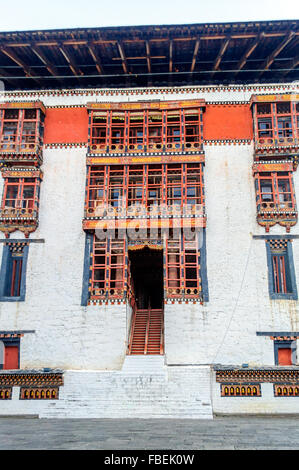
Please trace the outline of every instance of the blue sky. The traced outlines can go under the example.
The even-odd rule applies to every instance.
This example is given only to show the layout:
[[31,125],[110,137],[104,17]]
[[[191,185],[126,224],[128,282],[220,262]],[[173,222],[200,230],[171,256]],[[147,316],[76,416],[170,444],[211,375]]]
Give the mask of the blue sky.
[[32,30],[89,27],[132,25],[198,23],[211,22],[252,21],[288,19],[299,19],[299,0],[165,0],[100,0],[16,0],[12,1],[6,0],[0,0],[0,31]]

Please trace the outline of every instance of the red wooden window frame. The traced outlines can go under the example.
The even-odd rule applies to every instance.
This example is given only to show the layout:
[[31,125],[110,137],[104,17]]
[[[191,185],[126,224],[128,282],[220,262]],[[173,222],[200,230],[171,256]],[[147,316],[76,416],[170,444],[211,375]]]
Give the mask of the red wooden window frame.
[[90,113],[90,131],[89,144],[91,150],[125,151],[126,147],[129,151],[142,151],[146,149],[150,149],[160,151],[165,146],[167,150],[174,150],[185,145],[186,149],[200,146],[202,140],[200,120],[201,120],[201,112],[200,108],[179,108],[167,110],[151,110],[109,111],[92,110]]
[[[32,177],[12,178],[8,177],[10,178],[5,178],[3,194],[2,203],[2,210],[6,208],[17,208],[21,209],[34,210],[35,205],[36,201],[37,191],[37,187],[39,183],[38,178]],[[29,188],[33,189],[32,197],[24,197],[24,196]]]
[[165,258],[166,262],[165,270],[166,276],[165,282],[166,290],[166,298],[195,298],[199,296],[201,288],[201,284],[199,274],[199,263],[200,251],[198,247],[197,235],[193,240],[186,240],[182,233],[180,239],[166,239],[166,254]]
[[91,268],[90,291],[90,296],[91,300],[110,298],[123,298],[124,296],[126,281],[125,277],[126,273],[126,243],[125,239],[112,239],[98,240],[95,234],[94,236],[93,243],[93,248]]
[[272,263],[273,283],[273,287],[274,293],[283,294],[287,294],[292,292],[289,279],[289,275],[287,273],[288,268],[289,270],[288,264],[288,260],[287,255],[285,250],[280,253],[272,253]]
[[[260,173],[256,174],[257,184],[258,184],[257,191],[258,195],[257,204],[261,204],[261,209],[263,208],[263,204],[268,203],[273,204],[273,208],[275,206],[280,208],[284,208],[288,207],[289,210],[295,209],[296,205],[293,182],[292,172],[273,172],[269,173]],[[267,189],[266,183],[268,183],[268,190],[264,191],[263,188]]]
[[[293,143],[295,139],[299,140],[299,116],[298,118],[299,108],[298,103],[295,104],[291,101],[282,102],[256,103],[254,109],[255,133],[256,142],[260,145],[272,145],[276,140],[278,144]],[[260,127],[264,124],[264,128]]]
[[124,207],[129,207],[136,204],[141,205],[147,208],[161,204],[165,204],[169,206],[173,204],[182,208],[187,205],[193,208],[204,203],[203,188],[203,171],[201,163],[178,163],[174,164],[143,165],[105,166],[89,166],[87,174],[86,209],[87,213],[92,213],[96,216],[94,212],[98,206],[108,204],[114,207],[119,207],[116,197],[121,197],[125,198]]
[[[3,117],[0,123],[0,147],[4,150],[16,150],[18,147],[21,151],[33,149],[36,145],[41,143],[39,129],[41,117],[40,110],[35,108],[31,109],[19,109],[9,108],[2,110],[2,115]],[[8,131],[11,127],[12,132]]]

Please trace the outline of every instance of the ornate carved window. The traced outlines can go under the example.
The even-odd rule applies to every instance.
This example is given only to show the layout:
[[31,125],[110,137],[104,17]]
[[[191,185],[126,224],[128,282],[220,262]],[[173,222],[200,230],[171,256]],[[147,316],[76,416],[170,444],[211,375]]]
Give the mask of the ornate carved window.
[[175,101],[151,103],[120,103],[110,104],[107,110],[107,104],[95,103],[88,104],[90,115],[89,153],[114,152],[138,152],[142,151],[153,152],[185,150],[201,150],[203,140],[202,131],[202,114],[204,107],[204,102],[199,100],[191,100],[180,103]]
[[41,164],[41,150],[43,142],[43,130],[45,110],[41,102],[36,102],[22,103],[13,102],[0,105],[0,148],[1,160],[7,162],[30,162],[36,164]]
[[269,95],[265,96],[262,95],[258,96],[253,96],[251,100],[253,108],[254,126],[254,134],[256,150],[268,149],[269,150],[281,147],[297,147],[299,138],[298,127],[298,95]]
[[198,239],[196,235],[194,240],[186,240],[184,235],[183,234],[177,239],[166,239],[166,277],[165,281],[166,287],[166,298],[172,299],[183,298],[196,298],[200,296],[201,292],[200,261],[200,251],[198,248]]
[[[88,167],[86,202],[86,217],[100,217],[104,216],[103,205],[108,205],[112,208],[119,208],[121,203],[124,209],[129,208],[134,205],[141,205],[147,212],[150,208],[159,212],[159,206],[163,204],[169,206],[177,206],[181,209],[186,208],[193,214],[198,213],[203,214],[204,199],[203,194],[203,175],[202,164],[198,163],[183,164],[177,163],[164,165],[92,166]],[[128,209],[127,214],[128,218],[137,215]]]
[[42,172],[33,168],[19,170],[16,168],[15,170],[5,169],[1,172],[4,179],[4,185],[1,205],[0,220],[0,231],[4,232],[7,236],[16,230],[22,231],[27,236],[36,229],[38,222],[39,198],[40,186],[42,179]]
[[277,223],[285,227],[289,231],[291,226],[296,225],[298,216],[295,195],[293,177],[293,166],[292,162],[283,162],[285,163],[254,164],[253,170],[255,179],[257,214],[257,220],[260,225],[264,226],[268,233],[269,228]]
[[111,239],[99,240],[94,235],[91,267],[90,288],[90,300],[96,300],[100,299],[104,300],[109,298],[116,299],[123,299],[125,295],[125,269],[126,261],[125,257],[126,249],[125,240],[119,239]]

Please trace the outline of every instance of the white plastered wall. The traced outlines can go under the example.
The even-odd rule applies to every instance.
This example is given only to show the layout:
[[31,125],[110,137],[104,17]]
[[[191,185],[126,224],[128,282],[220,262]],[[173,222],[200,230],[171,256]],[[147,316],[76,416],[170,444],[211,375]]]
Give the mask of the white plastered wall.
[[[266,365],[274,364],[273,342],[267,337],[256,337],[256,331],[299,331],[298,303],[293,301],[273,301],[269,300],[266,249],[264,240],[252,240],[252,234],[265,234],[264,229],[257,224],[254,187],[252,174],[253,144],[238,145],[206,145],[205,188],[208,219],[207,226],[207,270],[210,301],[204,305],[168,305],[165,309],[166,361],[170,364],[208,364],[212,363]],[[124,305],[91,306],[81,307],[81,300],[85,237],[82,226],[85,191],[86,148],[44,149],[43,178],[41,189],[39,228],[30,238],[44,238],[45,244],[30,243],[27,270],[27,289],[25,302],[0,303],[0,330],[35,330],[36,334],[26,334],[21,340],[21,368],[56,367],[74,369],[119,369],[124,359],[130,318],[130,309]],[[172,99],[204,98],[208,101],[248,101],[255,92],[244,87],[234,87],[235,91],[210,87],[209,93],[202,88],[194,93],[165,93],[155,95],[155,99],[167,100]],[[40,99],[48,106],[84,105],[87,101],[135,101],[139,99],[152,99],[151,95],[73,96],[53,96],[10,97],[11,100]],[[293,248],[297,282],[299,278],[299,240],[293,240]],[[285,228],[274,226],[269,233],[284,234]],[[265,91],[261,86],[259,93],[283,92],[269,86]],[[299,180],[297,171],[294,176],[297,198],[299,198]],[[21,232],[15,232],[12,238],[25,238]],[[297,225],[290,232],[299,233]],[[288,91],[297,90],[293,84]],[[1,194],[3,181],[0,177]],[[0,257],[3,246],[0,242]]]

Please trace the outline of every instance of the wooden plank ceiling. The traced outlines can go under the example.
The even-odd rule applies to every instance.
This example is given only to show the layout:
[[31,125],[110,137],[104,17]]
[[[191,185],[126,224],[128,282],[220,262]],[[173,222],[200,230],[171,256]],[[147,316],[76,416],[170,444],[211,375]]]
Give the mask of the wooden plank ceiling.
[[212,24],[119,27],[15,32],[0,32],[0,80],[4,81],[6,89],[45,89],[64,88],[165,86],[246,83],[289,82],[299,79],[299,20],[284,21]]

